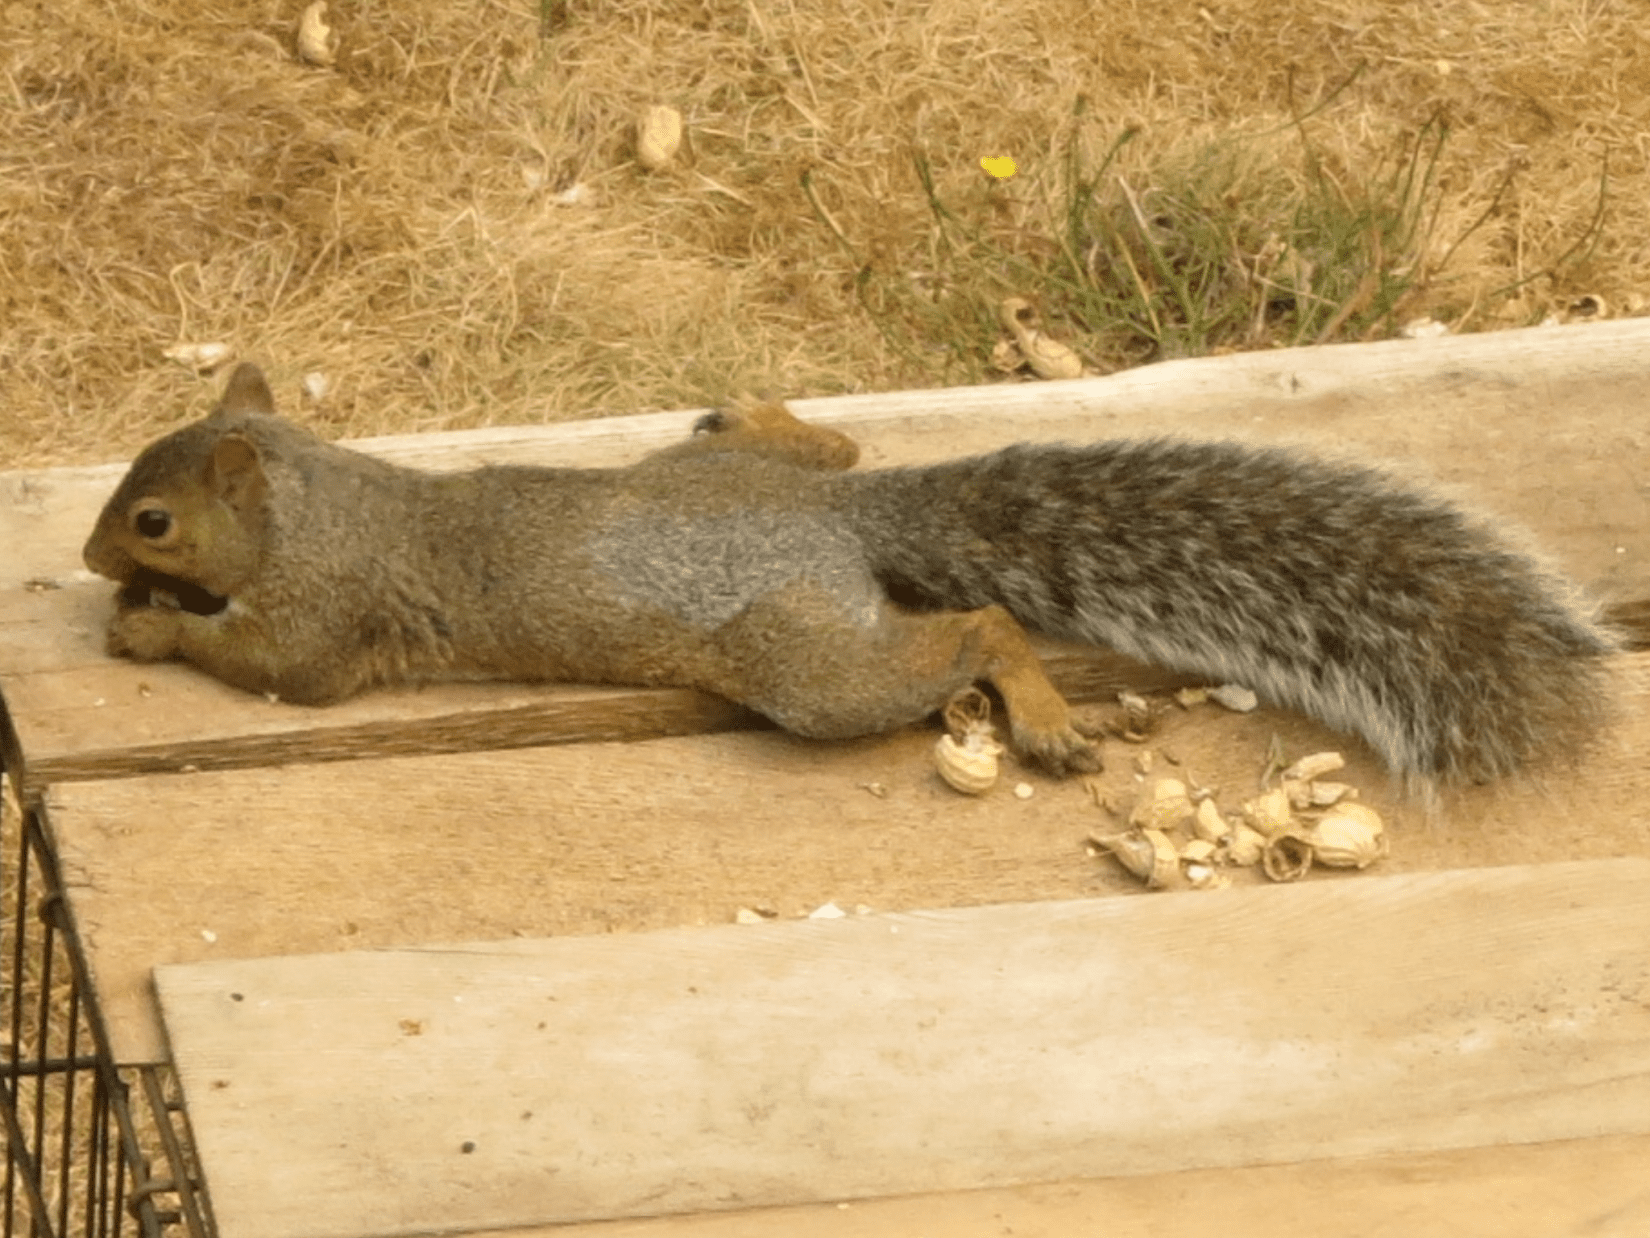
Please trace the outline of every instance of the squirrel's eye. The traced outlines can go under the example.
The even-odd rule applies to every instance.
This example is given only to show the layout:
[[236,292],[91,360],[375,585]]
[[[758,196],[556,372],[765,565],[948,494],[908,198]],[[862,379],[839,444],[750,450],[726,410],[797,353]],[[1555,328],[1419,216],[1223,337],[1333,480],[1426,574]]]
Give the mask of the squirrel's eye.
[[158,508],[145,508],[136,513],[134,520],[134,526],[139,535],[150,540],[162,538],[170,531],[173,522],[170,514],[166,510]]

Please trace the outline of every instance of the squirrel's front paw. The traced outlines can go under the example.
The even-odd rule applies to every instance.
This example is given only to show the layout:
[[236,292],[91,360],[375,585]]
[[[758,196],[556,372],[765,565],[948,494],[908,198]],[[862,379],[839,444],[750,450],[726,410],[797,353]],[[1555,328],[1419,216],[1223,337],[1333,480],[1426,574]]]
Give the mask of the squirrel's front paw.
[[161,661],[174,656],[178,650],[178,612],[151,606],[122,606],[112,619],[106,633],[105,649],[112,656],[124,656],[139,661]]

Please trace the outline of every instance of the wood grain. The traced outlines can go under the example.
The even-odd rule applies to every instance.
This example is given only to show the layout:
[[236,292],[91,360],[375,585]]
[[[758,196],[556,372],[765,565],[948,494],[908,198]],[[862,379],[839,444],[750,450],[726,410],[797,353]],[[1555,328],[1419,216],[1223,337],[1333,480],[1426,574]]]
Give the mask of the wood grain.
[[1171,898],[1012,905],[795,923],[160,967],[155,978],[216,1212],[233,1238],[401,1234],[777,1204],[1111,1175],[1650,1131],[1650,861],[1634,860],[1406,876]]

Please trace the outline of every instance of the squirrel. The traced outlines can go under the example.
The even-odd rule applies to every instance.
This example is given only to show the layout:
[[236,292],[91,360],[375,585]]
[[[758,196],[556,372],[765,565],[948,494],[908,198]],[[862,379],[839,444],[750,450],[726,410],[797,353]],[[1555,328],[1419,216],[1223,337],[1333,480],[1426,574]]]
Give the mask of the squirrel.
[[1156,437],[1069,446],[1016,445],[982,456],[920,467],[857,470],[854,441],[771,404],[706,415],[689,438],[621,469],[491,466],[447,474],[400,467],[324,441],[279,416],[261,370],[241,363],[212,414],[147,446],[105,506],[83,551],[88,567],[120,584],[106,649],[138,660],[185,659],[233,686],[320,706],[380,685],[472,677],[690,686],[727,696],[801,736],[852,738],[920,720],[982,680],[1002,697],[1015,750],[1058,775],[1099,769],[1098,749],[1044,673],[1026,630],[1097,644],[1172,669],[1243,683],[1265,698],[1362,736],[1400,778],[1417,786],[1494,780],[1583,741],[1605,721],[1604,662],[1620,643],[1574,587],[1464,511],[1379,471],[1282,448]]

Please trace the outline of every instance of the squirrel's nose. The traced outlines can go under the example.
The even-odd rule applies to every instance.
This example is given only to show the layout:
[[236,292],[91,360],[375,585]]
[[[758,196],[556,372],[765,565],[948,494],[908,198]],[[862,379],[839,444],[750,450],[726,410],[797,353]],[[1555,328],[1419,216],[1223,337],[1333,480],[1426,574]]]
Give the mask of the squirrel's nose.
[[121,583],[128,581],[137,568],[137,564],[123,551],[103,540],[95,532],[83,548],[82,557],[86,567],[95,573],[108,579]]

